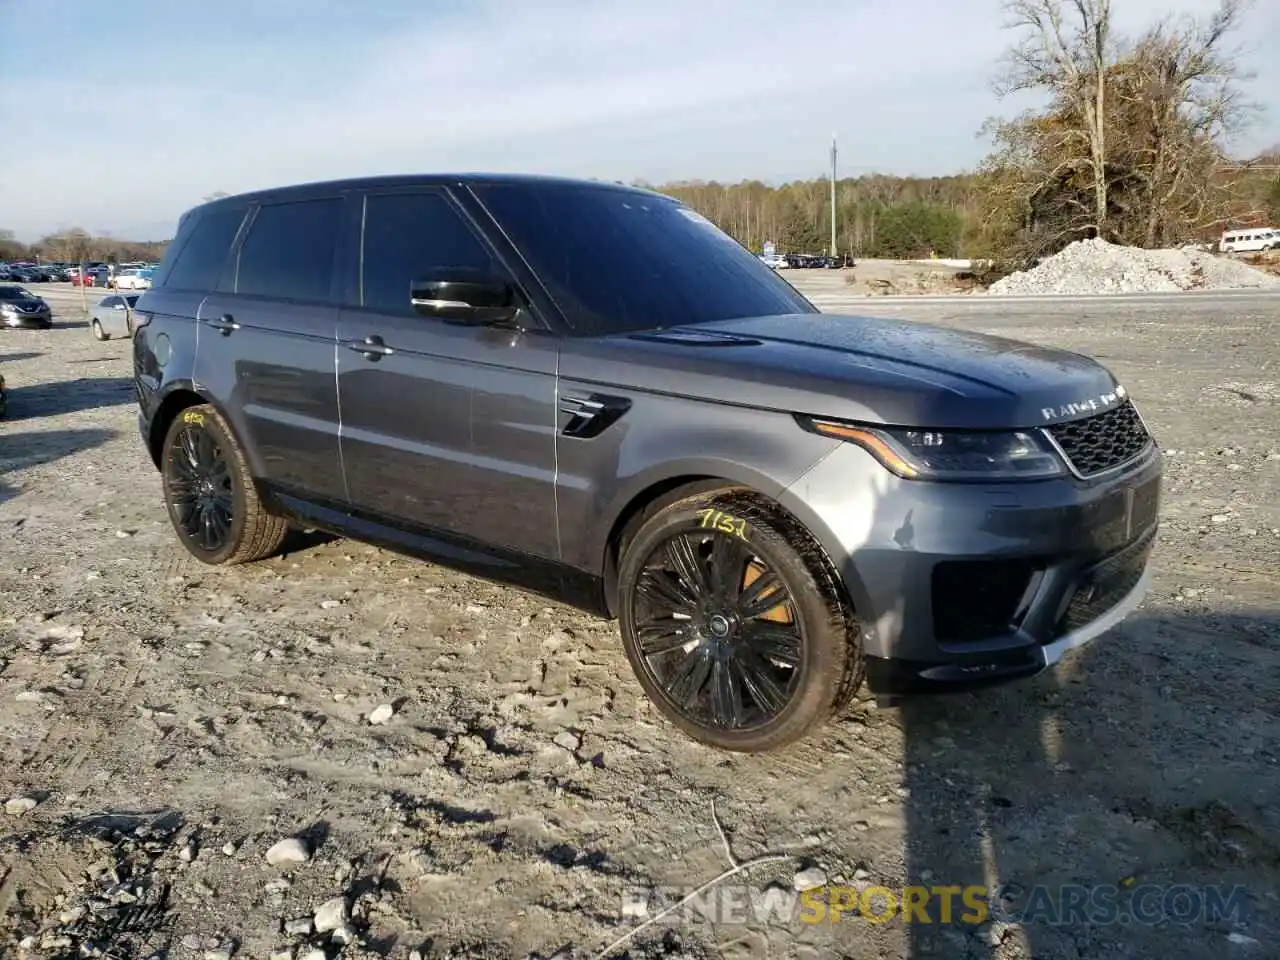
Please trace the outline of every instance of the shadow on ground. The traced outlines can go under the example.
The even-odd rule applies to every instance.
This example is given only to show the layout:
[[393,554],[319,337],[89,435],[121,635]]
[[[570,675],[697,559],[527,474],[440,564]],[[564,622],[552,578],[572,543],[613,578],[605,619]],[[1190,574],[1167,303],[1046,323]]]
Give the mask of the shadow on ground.
[[122,405],[134,401],[133,381],[125,377],[104,377],[100,378],[80,378],[73,380],[31,385],[9,384],[9,399],[7,421],[17,421],[45,416],[55,416],[98,408]]
[[103,429],[81,429],[77,430],[57,430],[7,434],[0,439],[0,504],[18,496],[19,490],[3,481],[6,474],[47,463],[99,446],[116,436],[115,431]]
[[[937,897],[930,904],[934,922],[910,924],[908,957],[986,958],[1032,956],[1039,960],[1149,957],[1220,958],[1242,951],[1261,957],[1280,940],[1280,848],[1280,647],[1280,609],[1240,614],[1141,612],[1036,680],[984,692],[908,702],[900,709],[906,745],[908,884],[954,887],[952,923],[946,924]],[[961,897],[968,885],[987,887],[991,918],[979,925]]]
[[325,531],[295,527],[291,527],[277,554],[283,556],[304,553],[339,539],[338,537]]
[[16,362],[38,358],[44,355],[43,352],[17,352],[19,353],[0,354],[0,363],[11,362]]

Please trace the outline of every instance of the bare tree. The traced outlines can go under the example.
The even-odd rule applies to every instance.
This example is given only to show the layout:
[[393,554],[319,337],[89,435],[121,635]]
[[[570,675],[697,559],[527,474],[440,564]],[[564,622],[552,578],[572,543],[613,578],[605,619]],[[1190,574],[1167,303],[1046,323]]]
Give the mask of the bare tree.
[[93,257],[95,243],[88,231],[78,227],[72,227],[44,239],[41,245],[50,259],[70,262],[80,262]]
[[1240,69],[1237,51],[1223,49],[1229,35],[1238,28],[1248,0],[1225,0],[1208,19],[1161,20],[1141,37],[1127,63],[1118,114],[1129,136],[1131,153],[1127,166],[1134,172],[1145,208],[1142,222],[1134,224],[1132,241],[1149,246],[1165,241],[1178,220],[1193,228],[1228,217],[1221,189],[1227,181],[1221,171],[1228,161],[1222,145],[1251,119],[1256,107],[1243,97],[1243,82],[1252,76]]
[[1104,230],[1108,212],[1107,153],[1107,71],[1114,58],[1110,0],[1009,0],[1005,5],[1009,29],[1021,31],[1024,38],[1006,53],[1006,69],[995,85],[1002,97],[1015,92],[1032,91],[1048,93],[1063,106],[1079,113],[1083,121],[1082,129],[1069,131],[1070,136],[1081,136],[1086,143],[1094,200],[1095,229],[1100,233]]
[[1251,0],[1222,0],[1216,11],[1206,18],[1161,19],[1131,43],[1112,35],[1110,0],[1010,0],[1011,26],[1024,32],[1020,43],[1010,51],[996,87],[1003,93],[1034,90],[1048,95],[1048,106],[1011,120],[991,122],[986,130],[997,147],[983,166],[984,213],[978,233],[993,245],[1007,247],[1014,260],[1049,254],[1072,240],[1095,234],[1125,244],[1152,246],[1192,239],[1240,215],[1240,203],[1254,188],[1241,188],[1242,177],[1229,172],[1225,144],[1250,118],[1253,108],[1242,96],[1246,74],[1225,42],[1239,26]]
[[6,229],[0,229],[0,260],[14,259],[26,255],[28,251],[26,245],[16,240],[14,231]]

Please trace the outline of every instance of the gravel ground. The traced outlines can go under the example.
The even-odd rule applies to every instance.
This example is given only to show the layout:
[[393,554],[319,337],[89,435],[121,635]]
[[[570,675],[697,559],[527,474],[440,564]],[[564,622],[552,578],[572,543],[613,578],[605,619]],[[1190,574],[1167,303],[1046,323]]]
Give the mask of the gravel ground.
[[[64,288],[49,295],[60,319],[52,331],[0,331],[0,366],[11,387],[10,415],[0,428],[0,957],[337,958],[591,956],[634,927],[623,900],[637,885],[697,886],[753,856],[789,854],[727,880],[717,923],[687,911],[646,929],[612,955],[639,957],[1253,958],[1280,955],[1280,603],[1275,580],[1280,541],[1280,297],[1031,304],[876,301],[876,311],[1011,335],[1095,354],[1120,374],[1169,453],[1154,592],[1129,622],[1044,676],[1013,687],[880,711],[860,701],[824,735],[780,756],[730,757],[687,742],[654,713],[631,677],[612,625],[543,600],[355,543],[300,535],[278,559],[229,570],[202,568],[176,546],[159,501],[159,481],[136,436],[127,342],[97,343],[78,320],[77,296]],[[908,884],[1116,885],[1121,901],[1147,884],[1242,887],[1235,916],[1154,922],[915,923],[751,918],[729,894],[790,891],[800,881],[895,887]]]

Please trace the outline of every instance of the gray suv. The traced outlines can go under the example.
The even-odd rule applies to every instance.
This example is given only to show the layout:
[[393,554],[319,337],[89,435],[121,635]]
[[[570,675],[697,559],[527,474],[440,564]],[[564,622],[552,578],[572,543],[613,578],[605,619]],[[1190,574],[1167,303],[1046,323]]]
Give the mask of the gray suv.
[[213,565],[257,560],[277,551],[290,524],[328,529],[560,598],[619,621],[623,647],[643,688],[666,716],[695,739],[727,750],[765,751],[794,741],[834,714],[863,682],[879,697],[961,689],[1031,676],[1118,622],[1142,599],[1157,520],[1161,457],[1132,400],[1104,367],[1081,355],[906,321],[825,315],[739,244],[677,200],[608,183],[517,176],[408,176],[302,185],[216,200],[184,214],[164,262],[136,306],[134,361],[142,438],[162,476],[163,496],[178,538],[197,559]]

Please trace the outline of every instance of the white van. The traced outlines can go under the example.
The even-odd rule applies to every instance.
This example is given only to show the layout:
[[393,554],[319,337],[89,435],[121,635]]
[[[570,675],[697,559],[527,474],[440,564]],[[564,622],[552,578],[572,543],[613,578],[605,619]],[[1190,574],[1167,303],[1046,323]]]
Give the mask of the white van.
[[1225,253],[1260,251],[1272,249],[1280,249],[1280,231],[1272,228],[1255,228],[1251,229],[1224,231],[1220,241],[1220,250]]

